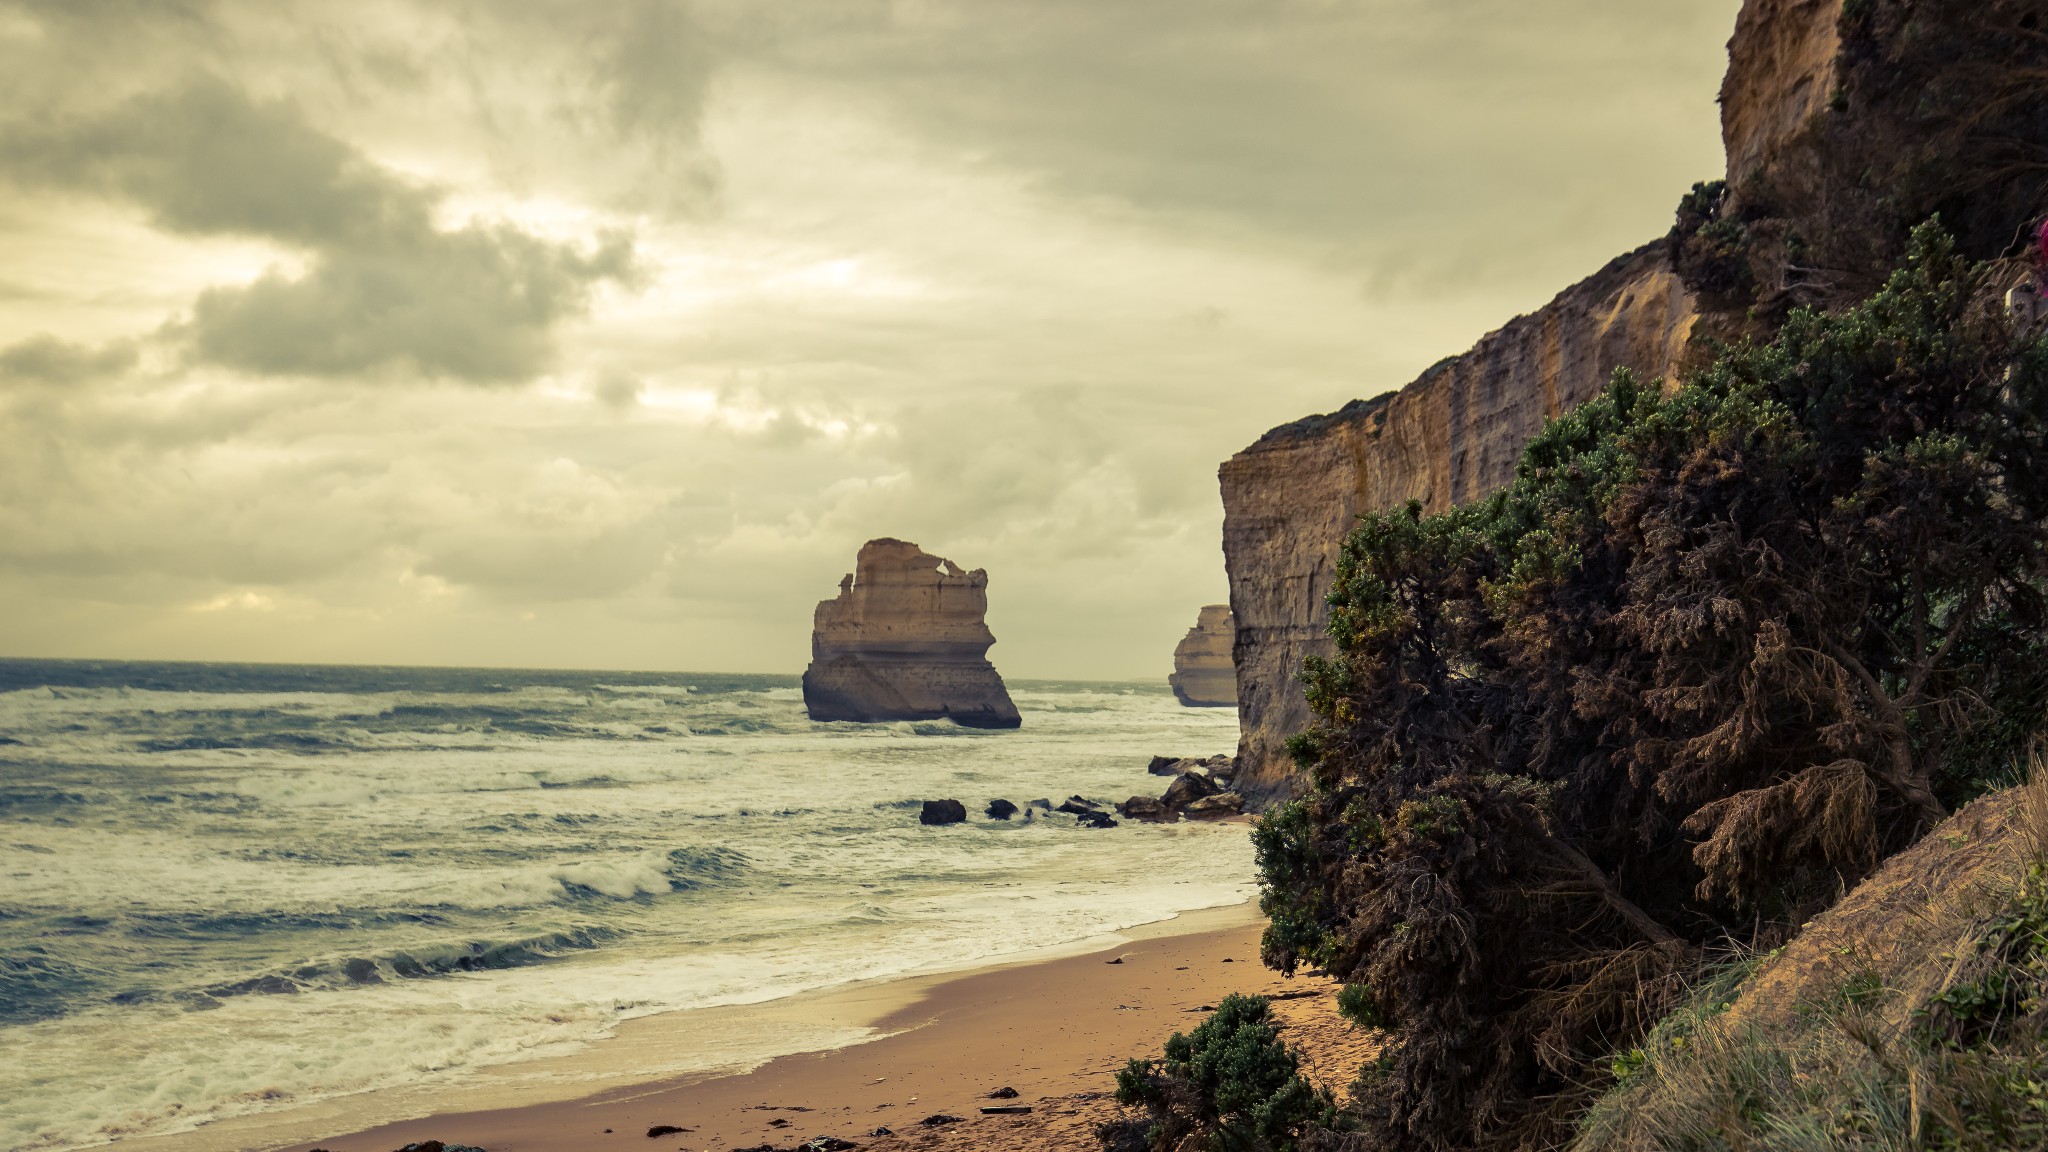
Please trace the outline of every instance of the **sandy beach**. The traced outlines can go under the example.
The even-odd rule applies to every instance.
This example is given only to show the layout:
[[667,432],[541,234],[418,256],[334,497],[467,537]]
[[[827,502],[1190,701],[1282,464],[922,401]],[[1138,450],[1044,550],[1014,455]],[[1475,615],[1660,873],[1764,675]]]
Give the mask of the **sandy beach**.
[[[612,1086],[596,1094],[459,1111],[351,1130],[345,1127],[290,1146],[291,1152],[384,1152],[427,1139],[474,1145],[496,1152],[565,1152],[607,1148],[657,1152],[795,1147],[816,1136],[832,1136],[870,1148],[1094,1149],[1094,1127],[1119,1111],[1111,1098],[1114,1073],[1131,1055],[1156,1054],[1167,1036],[1201,1021],[1204,1009],[1231,992],[1271,994],[1294,1042],[1308,1052],[1310,1073],[1340,1091],[1366,1048],[1334,1014],[1331,982],[1312,977],[1282,978],[1256,962],[1260,921],[1251,905],[1197,912],[1121,934],[1100,950],[959,973],[921,976],[757,1007],[757,1015],[800,1013],[842,1024],[864,1015],[874,1039],[824,1051],[785,1056],[745,1073]],[[648,1018],[611,1044],[690,1043],[697,1013]],[[228,1124],[140,1144],[168,1147],[228,1146],[239,1125]],[[1029,1113],[983,1115],[982,1107],[1030,1107]],[[936,1115],[961,1117],[958,1122],[923,1124]],[[650,1139],[658,1125],[680,1129]],[[1017,1095],[991,1098],[1006,1087]]]

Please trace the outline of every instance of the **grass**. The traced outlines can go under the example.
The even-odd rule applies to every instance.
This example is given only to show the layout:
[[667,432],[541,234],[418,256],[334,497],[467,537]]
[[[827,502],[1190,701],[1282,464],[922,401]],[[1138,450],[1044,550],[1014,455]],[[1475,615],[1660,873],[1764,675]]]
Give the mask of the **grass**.
[[[2025,784],[2015,790],[2017,852],[2000,858],[2011,867],[1981,900],[1952,897],[1931,914],[1946,920],[1952,949],[1892,950],[1875,963],[1852,944],[1803,981],[1791,1012],[1746,1011],[1743,993],[1770,956],[1747,957],[1710,972],[1684,1006],[1661,1021],[1642,1044],[1613,1060],[1614,1085],[1581,1119],[1572,1152],[1835,1152],[1924,1149],[1989,1150],[2048,1148],[2048,772],[2037,754]],[[1863,929],[1882,934],[1888,926],[1878,922]]]

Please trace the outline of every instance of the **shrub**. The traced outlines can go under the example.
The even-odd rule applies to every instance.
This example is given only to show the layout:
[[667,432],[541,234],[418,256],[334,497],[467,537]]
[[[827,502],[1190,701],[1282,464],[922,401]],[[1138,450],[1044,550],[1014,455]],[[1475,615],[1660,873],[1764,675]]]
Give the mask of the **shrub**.
[[1252,1152],[1293,1152],[1302,1133],[1312,1125],[1329,1126],[1336,1121],[1334,1101],[1299,1074],[1298,1056],[1279,1039],[1280,1026],[1272,1020],[1267,999],[1233,994],[1225,998],[1210,1017],[1188,1034],[1175,1033],[1166,1044],[1163,1061],[1133,1060],[1117,1075],[1117,1100],[1128,1106],[1143,1106],[1154,1120],[1148,1137],[1154,1150],[1178,1149],[1189,1134],[1204,1134],[1211,1149]]
[[1915,232],[1908,260],[1864,305],[1838,313],[1794,312],[1771,344],[1735,346],[1669,396],[1620,372],[1604,394],[1552,423],[1528,446],[1511,486],[1487,500],[1426,517],[1418,505],[1363,517],[1344,547],[1330,601],[1337,658],[1307,663],[1302,679],[1316,725],[1293,745],[1312,786],[1302,799],[1268,814],[1255,833],[1269,927],[1261,954],[1283,971],[1311,963],[1369,991],[1374,1016],[1392,1037],[1365,1111],[1364,1146],[1425,1147],[1556,1142],[1612,1058],[1669,1010],[1713,943],[1746,933],[1766,948],[2003,771],[2048,692],[2048,533],[2048,344],[2020,342],[1988,299],[1986,277],[1932,224]]

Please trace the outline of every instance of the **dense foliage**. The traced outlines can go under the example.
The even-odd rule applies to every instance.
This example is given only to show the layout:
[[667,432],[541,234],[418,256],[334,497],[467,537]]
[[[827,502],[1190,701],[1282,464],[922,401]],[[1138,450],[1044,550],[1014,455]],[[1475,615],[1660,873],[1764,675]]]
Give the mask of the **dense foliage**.
[[1416,506],[1365,517],[1346,543],[1330,603],[1339,656],[1303,672],[1316,724],[1295,741],[1310,791],[1266,817],[1255,832],[1270,924],[1264,958],[1279,969],[1316,965],[1347,981],[1346,1015],[1385,1026],[1391,1045],[1356,1093],[1364,1127],[1337,1143],[1362,1148],[1546,1145],[1559,1140],[1609,1063],[1663,1013],[1706,953],[1732,937],[1768,946],[2001,773],[2048,703],[2048,346],[2012,331],[1983,272],[1932,224],[1916,231],[1906,263],[1864,304],[1836,313],[1793,311],[1773,341],[1728,349],[1671,393],[1619,374],[1602,396],[1551,424],[1527,449],[1513,484],[1487,500],[1429,517]]
[[1231,994],[1190,1034],[1175,1033],[1166,1044],[1163,1062],[1132,1060],[1117,1076],[1117,1100],[1128,1106],[1143,1106],[1149,1115],[1137,1145],[1162,1150],[1190,1147],[1190,1137],[1219,1152],[1293,1152],[1303,1131],[1336,1123],[1334,1102],[1300,1075],[1297,1056],[1281,1040],[1267,999]]

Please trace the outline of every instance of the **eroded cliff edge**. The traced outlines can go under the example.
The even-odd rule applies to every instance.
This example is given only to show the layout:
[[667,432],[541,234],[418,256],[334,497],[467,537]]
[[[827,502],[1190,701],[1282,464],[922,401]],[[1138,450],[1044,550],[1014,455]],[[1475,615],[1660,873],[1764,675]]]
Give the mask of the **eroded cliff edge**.
[[1174,655],[1175,671],[1169,678],[1169,684],[1181,704],[1190,707],[1233,707],[1237,702],[1233,656],[1234,627],[1229,605],[1208,605],[1200,609],[1197,622],[1177,645]]
[[1862,298],[1881,281],[1912,225],[1937,212],[1969,256],[1988,260],[2011,250],[2040,197],[2037,157],[2048,136],[2034,93],[2045,36],[2039,0],[1747,0],[1737,18],[1721,100],[1727,180],[1686,197],[1672,233],[1616,260],[1528,316],[1519,317],[1400,390],[1274,429],[1221,466],[1223,545],[1230,586],[1240,722],[1239,788],[1267,801],[1291,790],[1292,769],[1284,741],[1309,722],[1296,674],[1307,655],[1332,655],[1325,602],[1341,541],[1359,514],[1417,500],[1430,512],[1486,495],[1510,480],[1521,449],[1544,422],[1597,394],[1618,366],[1651,380],[1674,378],[1705,341],[1764,334],[1795,305],[1832,306]]
[[859,551],[855,572],[843,577],[837,597],[820,602],[814,616],[813,659],[802,680],[806,708],[812,720],[861,722],[949,719],[968,727],[1015,728],[1021,717],[986,653],[995,640],[985,622],[987,575],[984,570],[963,571],[949,559],[929,555],[910,542],[884,538],[870,541]]

